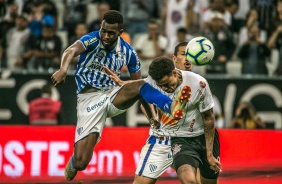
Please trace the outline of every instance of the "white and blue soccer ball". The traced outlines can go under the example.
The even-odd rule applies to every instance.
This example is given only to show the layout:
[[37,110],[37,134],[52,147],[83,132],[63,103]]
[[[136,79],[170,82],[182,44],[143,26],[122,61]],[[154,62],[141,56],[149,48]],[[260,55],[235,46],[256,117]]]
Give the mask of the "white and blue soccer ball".
[[186,47],[186,53],[185,53],[187,58],[192,64],[202,66],[200,65],[205,65],[211,62],[214,56],[214,51],[215,53],[214,47],[211,41],[205,37],[203,37],[199,36],[201,37],[196,37],[194,38],[190,41],[189,42]]

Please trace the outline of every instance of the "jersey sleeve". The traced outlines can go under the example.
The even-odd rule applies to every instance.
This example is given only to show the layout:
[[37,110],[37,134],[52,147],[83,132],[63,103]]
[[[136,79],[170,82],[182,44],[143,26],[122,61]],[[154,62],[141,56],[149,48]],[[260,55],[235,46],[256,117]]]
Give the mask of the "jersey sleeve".
[[131,73],[135,73],[139,71],[141,67],[140,61],[135,50],[131,50],[131,53],[129,58],[129,62],[127,68],[128,66],[128,71]]
[[99,43],[98,38],[99,40],[98,36],[99,35],[94,32],[91,32],[81,37],[80,40],[86,50],[90,49],[88,48],[93,48],[97,47],[98,43]]
[[210,88],[208,82],[205,80],[201,80],[199,83],[199,84],[202,89],[202,97],[200,99],[199,109],[201,113],[206,111],[212,108],[213,108],[214,104],[212,94],[210,90]]

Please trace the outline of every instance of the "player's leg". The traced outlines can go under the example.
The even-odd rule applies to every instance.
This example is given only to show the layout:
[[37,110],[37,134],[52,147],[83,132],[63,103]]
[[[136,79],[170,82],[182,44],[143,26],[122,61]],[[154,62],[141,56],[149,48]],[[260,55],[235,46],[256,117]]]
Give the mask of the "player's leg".
[[71,180],[76,176],[78,170],[79,171],[84,170],[87,166],[91,159],[93,154],[93,150],[95,145],[97,142],[99,135],[99,133],[93,133],[84,138],[84,139],[77,142],[74,147],[74,153],[69,160],[65,169],[65,178],[70,181]]
[[202,175],[200,179],[201,179],[201,183],[206,184],[217,184],[218,183],[218,179],[209,179],[203,178]]
[[197,144],[193,140],[197,138],[183,137],[173,137],[171,138],[172,144],[172,149],[174,164],[178,177],[182,184],[183,183],[191,183],[196,184],[197,182],[196,178],[197,170],[200,164],[200,156],[196,149],[193,147]]
[[201,179],[200,172],[199,168],[197,168],[197,172],[196,177],[197,184],[201,184]]
[[120,89],[118,93],[115,97],[112,103],[119,109],[126,109],[132,106],[138,99],[142,97],[143,99],[149,103],[157,105],[160,108],[170,113],[170,109],[172,101],[169,97],[161,93],[161,92],[154,88],[143,80],[142,79],[140,80],[136,80],[126,84]]
[[170,142],[168,137],[158,137],[151,135],[148,139],[146,144],[143,147],[140,154],[140,159],[135,172],[134,184],[154,184],[157,180],[166,170],[171,165],[173,161],[172,156]]
[[72,180],[75,176],[77,172],[85,169],[92,158],[93,152],[94,147],[99,140],[100,140],[100,136],[103,129],[107,114],[106,110],[108,105],[107,104],[109,101],[108,95],[109,91],[105,92],[100,92],[79,94],[77,100],[77,117],[78,117],[76,130],[75,133],[75,138],[74,153],[70,159],[65,169],[65,176],[67,180]]
[[135,174],[134,180],[133,184],[155,184],[157,180],[158,179],[149,178],[142,175],[140,176]]
[[199,164],[196,159],[190,156],[186,155],[180,155],[174,159],[174,163],[178,177],[181,183],[186,184],[186,183],[193,184],[191,183],[195,184],[197,183],[196,179],[197,165]]
[[[188,95],[187,86],[185,86],[177,96],[176,100],[172,101],[169,97],[163,94],[144,81],[145,80],[141,79],[139,80],[134,80],[124,85],[123,86],[122,88],[115,97],[112,103],[119,109],[126,109],[133,105],[136,101],[138,99],[141,97],[146,101],[151,104],[155,105],[161,109],[173,115],[175,119],[180,119],[183,113],[183,110],[190,97],[190,92]],[[107,68],[104,68],[105,72],[109,75],[114,77],[110,77],[117,83],[121,82],[120,81],[120,80],[116,75],[116,74]]]

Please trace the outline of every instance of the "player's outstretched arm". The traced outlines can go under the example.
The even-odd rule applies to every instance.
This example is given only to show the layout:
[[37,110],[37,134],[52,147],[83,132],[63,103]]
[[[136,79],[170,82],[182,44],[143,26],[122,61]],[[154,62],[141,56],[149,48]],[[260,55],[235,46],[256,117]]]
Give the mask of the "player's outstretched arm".
[[145,109],[142,103],[140,106],[140,108],[141,110],[146,117],[149,122],[150,126],[156,129],[159,129],[160,125],[160,121],[159,123],[156,119],[156,113],[153,105],[152,104],[148,104],[148,107]]
[[80,41],[76,41],[76,42],[67,48],[64,52],[62,56],[61,62],[61,66],[60,69],[55,72],[51,77],[52,81],[54,85],[55,86],[59,85],[65,82],[66,75],[67,73],[68,67],[73,58],[77,56],[86,50]]

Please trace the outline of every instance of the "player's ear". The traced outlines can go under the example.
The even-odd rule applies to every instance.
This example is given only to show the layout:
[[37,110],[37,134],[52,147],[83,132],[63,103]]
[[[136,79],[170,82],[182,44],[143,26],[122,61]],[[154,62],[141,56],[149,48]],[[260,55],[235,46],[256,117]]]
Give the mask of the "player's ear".
[[172,74],[173,76],[177,76],[177,71],[174,69],[172,72]]
[[174,55],[173,54],[172,59],[175,65],[177,63],[176,56]]
[[123,33],[124,29],[120,29],[119,32],[120,35]]

